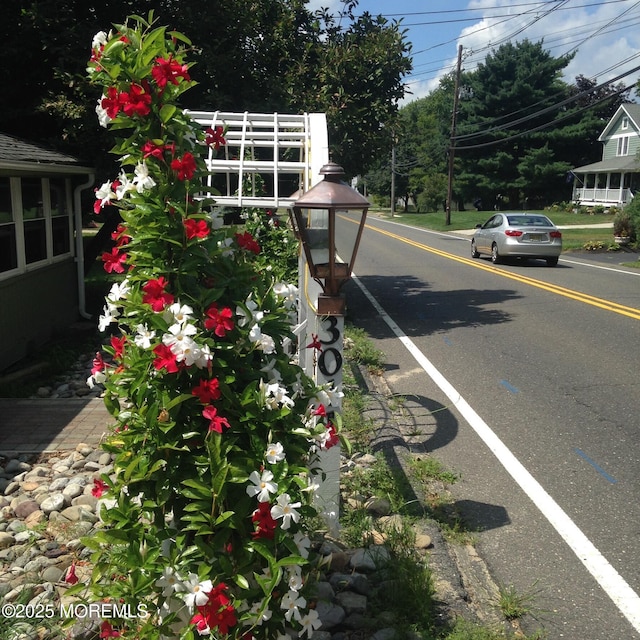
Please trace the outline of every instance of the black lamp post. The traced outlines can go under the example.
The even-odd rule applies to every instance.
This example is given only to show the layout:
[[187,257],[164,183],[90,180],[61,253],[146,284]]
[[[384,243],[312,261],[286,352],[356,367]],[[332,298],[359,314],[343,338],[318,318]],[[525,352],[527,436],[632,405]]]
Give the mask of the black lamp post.
[[[311,277],[319,283],[324,293],[318,297],[317,315],[344,315],[345,304],[344,297],[339,291],[351,275],[370,203],[357,191],[342,181],[344,170],[337,164],[330,162],[319,170],[324,179],[298,198],[290,211],[293,227],[302,244]],[[340,211],[360,211],[360,219],[355,241],[348,254],[341,256],[345,262],[338,261],[336,250],[336,214]]]

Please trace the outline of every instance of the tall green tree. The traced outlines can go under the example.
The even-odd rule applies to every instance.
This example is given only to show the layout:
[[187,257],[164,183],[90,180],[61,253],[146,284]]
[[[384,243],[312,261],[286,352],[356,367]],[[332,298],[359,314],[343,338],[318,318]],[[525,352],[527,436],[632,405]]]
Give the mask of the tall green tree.
[[[551,144],[549,131],[564,126],[560,120],[562,111],[553,107],[570,95],[569,87],[561,78],[562,71],[572,59],[571,54],[556,58],[543,48],[543,42],[533,43],[525,39],[523,42],[504,44],[487,56],[486,60],[475,71],[462,74],[461,84],[469,88],[470,97],[460,102],[456,148],[456,184],[468,202],[480,196],[485,203],[502,203],[511,207],[519,207],[525,200],[529,206],[538,206],[550,197],[555,198],[566,193],[566,174],[573,164],[557,157],[557,148]],[[548,124],[558,118],[558,126]]]

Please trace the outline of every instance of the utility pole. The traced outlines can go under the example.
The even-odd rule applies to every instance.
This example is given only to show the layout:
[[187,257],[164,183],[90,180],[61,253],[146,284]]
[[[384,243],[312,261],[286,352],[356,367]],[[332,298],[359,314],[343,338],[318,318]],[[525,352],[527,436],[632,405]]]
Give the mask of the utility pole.
[[391,217],[394,218],[395,206],[395,177],[396,155],[396,146],[395,135],[394,137],[392,148],[391,167]]
[[461,72],[462,56],[462,45],[458,45],[458,49],[457,64],[454,87],[454,98],[452,118],[448,163],[448,186],[446,206],[446,225],[451,225],[451,211],[453,188],[454,158],[455,154],[455,141],[459,95],[459,85]]

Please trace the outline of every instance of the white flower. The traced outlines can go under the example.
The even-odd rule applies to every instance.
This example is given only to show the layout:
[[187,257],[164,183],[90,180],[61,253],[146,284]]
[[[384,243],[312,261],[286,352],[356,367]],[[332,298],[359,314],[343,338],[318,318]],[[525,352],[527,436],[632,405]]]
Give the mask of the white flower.
[[274,383],[265,384],[262,379],[259,384],[260,391],[263,396],[266,407],[272,410],[276,410],[280,407],[285,407],[292,408],[295,403],[288,395],[287,389],[276,382]]
[[283,299],[283,303],[286,309],[293,309],[296,305],[298,297],[298,288],[294,285],[280,282],[274,285],[274,292],[278,297]]
[[312,476],[308,476],[307,479],[307,487],[301,490],[305,492],[314,493],[319,489],[320,485],[315,480]]
[[114,192],[112,189],[112,181],[106,181],[95,191],[95,195],[96,199],[101,201],[99,206],[103,207],[116,197]]
[[275,352],[275,343],[274,339],[270,336],[266,334],[261,333],[259,339],[257,343],[258,348],[266,354],[271,354]]
[[191,573],[183,584],[187,593],[184,598],[185,603],[192,612],[195,606],[203,606],[208,602],[209,594],[213,588],[212,580],[207,580],[200,582],[198,576],[195,574]]
[[135,176],[132,182],[135,187],[137,192],[141,194],[146,190],[151,189],[157,185],[149,174],[148,167],[144,159],[142,162],[138,162],[135,169]]
[[247,494],[251,497],[256,496],[259,502],[269,502],[270,499],[269,494],[275,494],[278,487],[277,483],[272,482],[274,476],[271,471],[266,470],[260,475],[257,471],[253,471],[248,478],[254,484],[247,487],[246,490]]
[[115,192],[117,200],[122,200],[126,195],[130,191],[134,190],[135,187],[123,170],[118,177],[118,183],[115,189]]
[[191,337],[197,333],[197,329],[194,325],[188,324],[179,325],[174,323],[169,329],[169,333],[164,333],[162,340],[165,345],[169,347],[174,355],[181,356],[184,360],[184,354],[185,350],[191,350],[198,346]]
[[103,314],[99,318],[98,327],[100,332],[104,332],[108,326],[110,324],[116,321],[120,314],[118,307],[115,304],[107,303],[103,309]]
[[173,324],[182,325],[188,322],[193,317],[193,308],[188,305],[182,305],[178,302],[175,302],[168,307],[163,313],[163,317],[167,323],[173,325]]
[[301,532],[296,532],[293,537],[293,540],[298,550],[299,555],[304,558],[308,558],[309,554],[309,550],[311,542],[307,535],[306,535]]
[[108,295],[106,299],[112,302],[116,302],[127,297],[130,291],[130,285],[129,281],[125,279],[122,282],[113,284]]
[[258,323],[263,319],[264,313],[261,311],[257,311],[257,303],[251,299],[250,295],[245,302],[246,309],[240,306],[237,307],[236,312],[239,317],[238,326],[243,327],[253,323]]
[[134,338],[134,342],[139,348],[148,349],[151,347],[151,341],[156,337],[156,332],[149,329],[145,324],[139,324],[136,329],[136,335]]
[[208,345],[202,345],[204,346],[199,346],[193,355],[193,363],[200,369],[206,368],[211,360],[213,359],[213,355],[211,354],[210,349]]
[[301,567],[297,565],[288,567],[288,579],[287,577],[288,585],[290,590],[296,592],[300,591],[303,588],[304,584]]
[[291,499],[288,493],[282,493],[276,500],[277,504],[271,508],[271,514],[272,518],[277,519],[282,518],[282,529],[289,529],[292,520],[296,523],[300,520],[300,514],[295,509],[301,506],[300,502],[291,503]]
[[170,567],[166,567],[161,578],[156,581],[155,585],[163,588],[162,596],[167,597],[176,592],[186,590],[178,574]]
[[263,602],[255,602],[252,606],[249,612],[255,616],[255,624],[260,625],[264,622],[269,620],[272,616],[272,611],[267,608],[264,609],[260,615],[260,610],[263,605]]
[[299,621],[301,620],[301,615],[299,609],[306,607],[306,600],[295,591],[290,591],[281,599],[281,608],[286,610],[285,617],[286,621],[291,621],[292,616]]
[[106,44],[108,38],[107,33],[103,31],[99,31],[99,32],[95,34],[92,40],[92,49],[97,49],[102,46]]
[[105,382],[107,378],[106,374],[102,371],[98,371],[87,378],[86,383],[89,388],[93,389],[96,384],[100,384]]
[[226,238],[226,239],[218,242],[218,248],[222,250],[222,256],[226,258],[232,257],[235,251],[234,246],[234,242],[232,238]]
[[95,109],[98,119],[99,125],[106,128],[111,119],[108,114],[106,109],[102,108],[102,101],[105,96],[104,95],[98,99]]
[[299,621],[302,626],[302,630],[301,634],[307,633],[307,637],[310,639],[315,629],[318,629],[322,624],[319,618],[319,615],[315,609],[310,609]]
[[275,464],[285,459],[285,455],[283,445],[279,442],[268,445],[265,455],[266,459],[269,464]]

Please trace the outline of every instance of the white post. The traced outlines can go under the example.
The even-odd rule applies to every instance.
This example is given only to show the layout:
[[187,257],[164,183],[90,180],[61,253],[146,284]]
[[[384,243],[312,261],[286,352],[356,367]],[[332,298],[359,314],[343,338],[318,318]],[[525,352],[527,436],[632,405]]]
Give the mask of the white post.
[[[318,384],[332,383],[335,401],[331,406],[324,406],[328,414],[341,412],[344,323],[343,316],[321,316],[317,314],[317,298],[322,292],[320,285],[310,278],[309,272],[304,256],[301,256],[299,273],[300,309],[300,324],[305,326],[305,330],[301,332],[299,347],[299,361],[306,374]],[[340,488],[340,445],[336,445],[327,450],[317,451],[310,465],[314,473],[313,479],[319,486],[315,494],[315,503],[331,535],[337,536],[339,528]],[[305,348],[314,341],[314,335],[320,341],[321,349]]]

